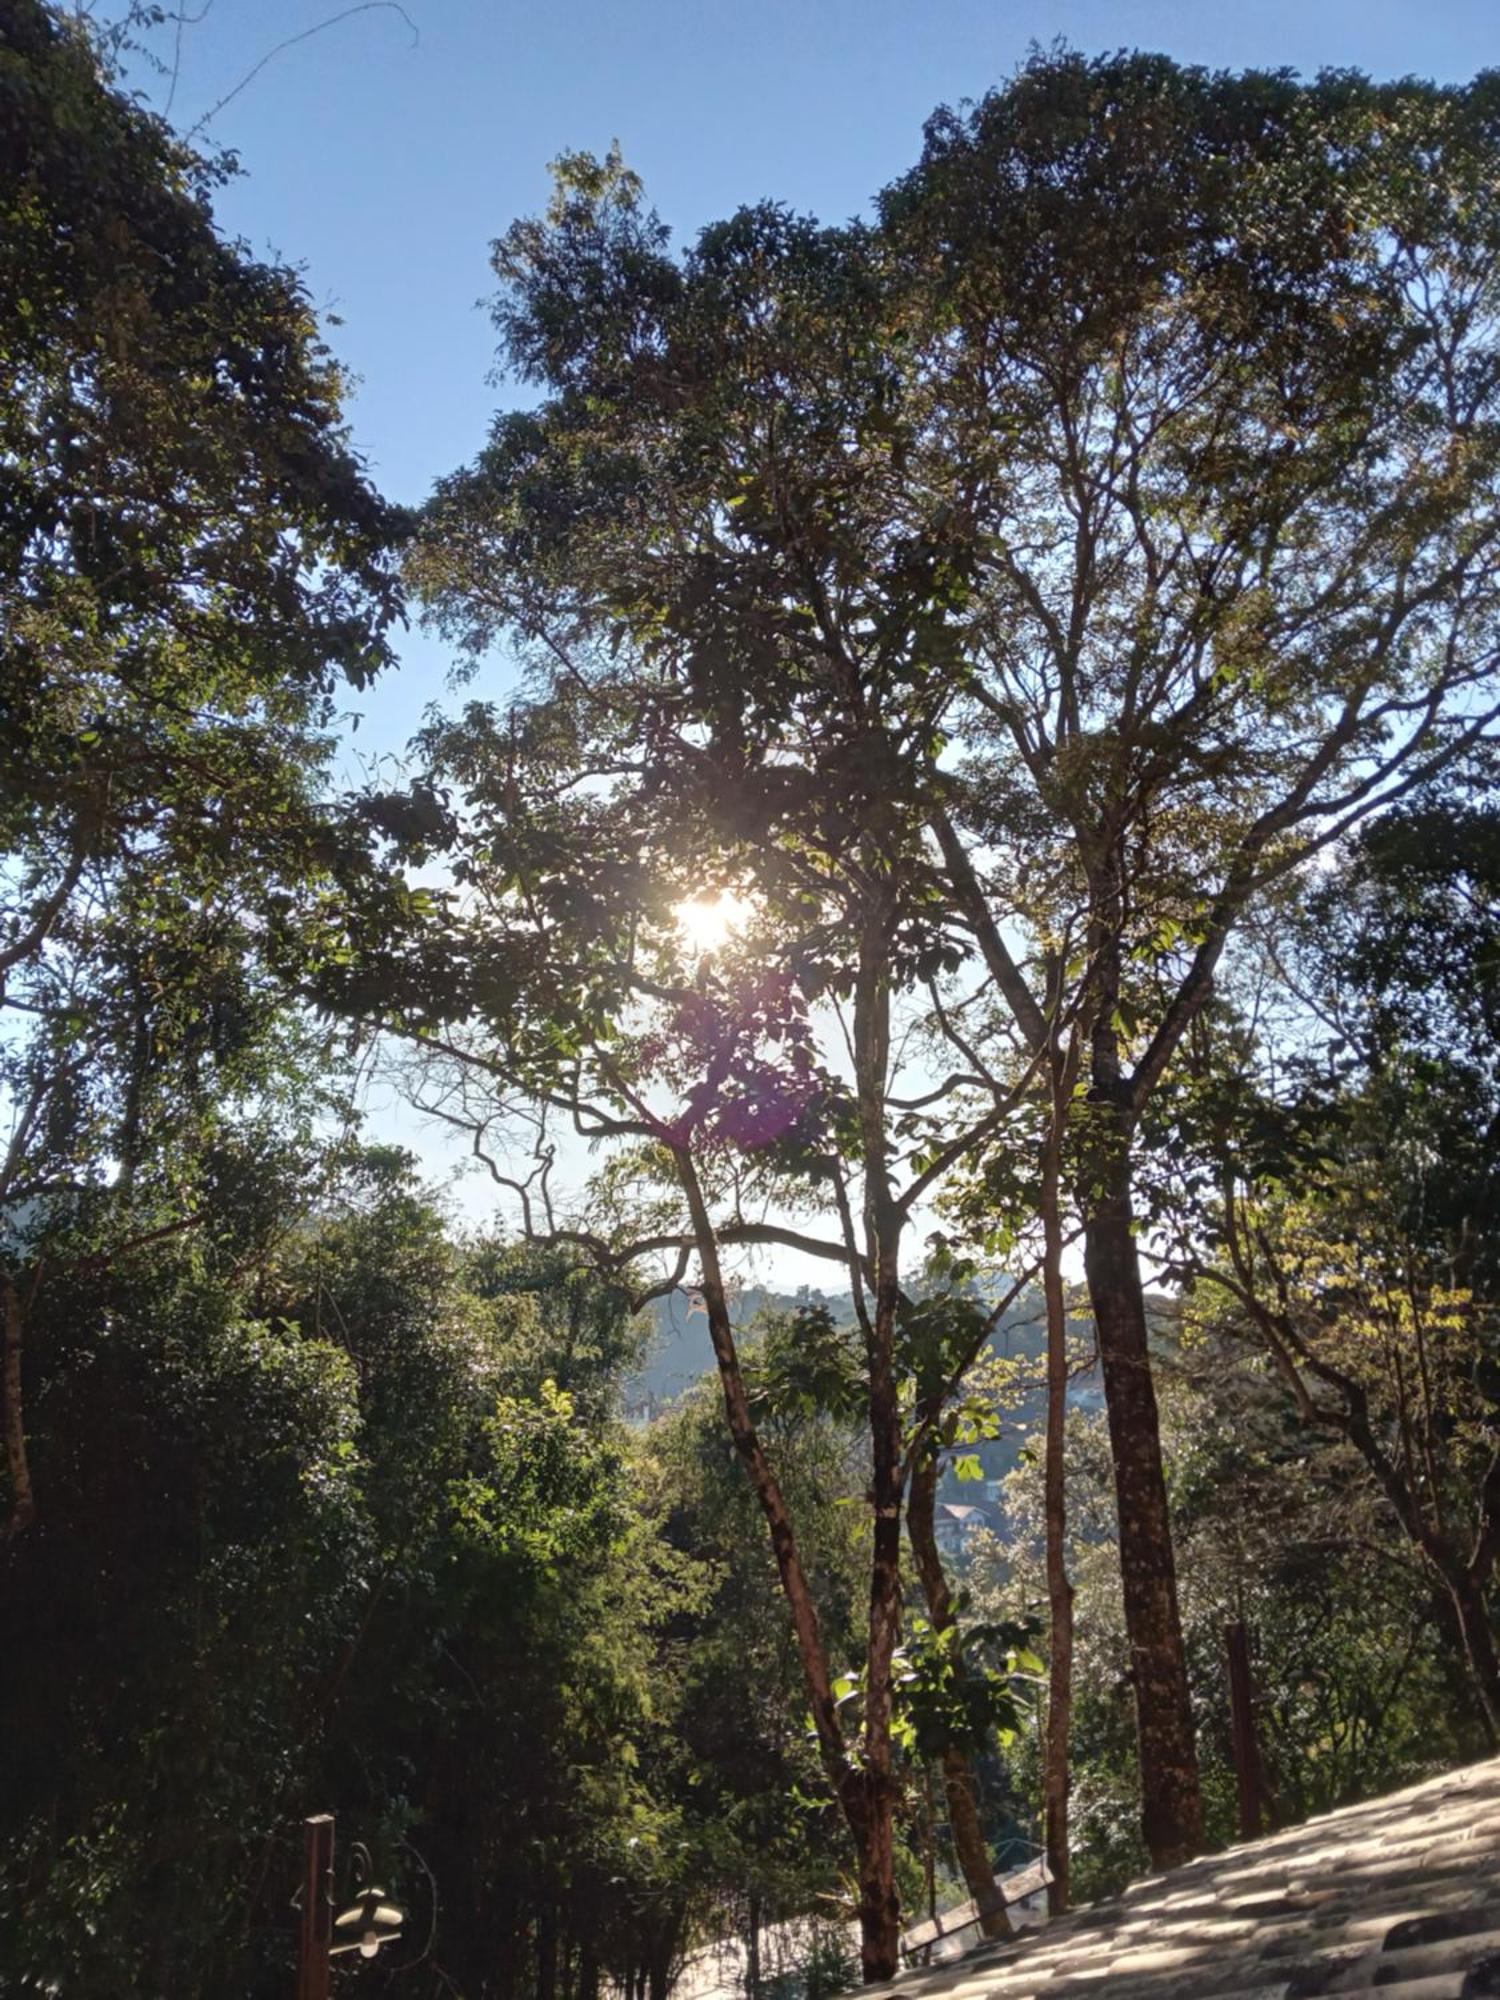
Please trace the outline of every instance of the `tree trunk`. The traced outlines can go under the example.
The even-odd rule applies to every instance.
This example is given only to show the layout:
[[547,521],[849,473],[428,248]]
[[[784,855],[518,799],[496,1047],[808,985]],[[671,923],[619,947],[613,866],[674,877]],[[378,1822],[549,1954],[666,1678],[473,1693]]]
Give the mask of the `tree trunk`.
[[[865,1792],[860,1863],[861,1970],[866,1984],[890,1980],[899,1968],[900,1915],[894,1856],[895,1780],[892,1755],[892,1661],[899,1638],[901,1612],[900,1537],[902,1480],[899,1407],[891,1362],[894,1299],[882,1341],[878,1327],[870,1352],[873,1517],[862,1780]],[[882,1317],[877,1295],[877,1321]]]
[[1254,1691],[1247,1628],[1241,1618],[1227,1622],[1224,1629],[1230,1698],[1232,1754],[1235,1767],[1240,1840],[1249,1842],[1265,1831],[1268,1818],[1257,1734]]
[[1144,1837],[1154,1868],[1174,1867],[1201,1850],[1202,1812],[1186,1661],[1179,1612],[1157,1409],[1148,1348],[1144,1295],[1132,1220],[1128,1140],[1113,1117],[1110,1130],[1092,1152],[1081,1193],[1084,1216],[1085,1269],[1103,1374],[1116,1490],[1121,1578],[1137,1716]]
[[760,2000],[761,1982],[760,1949],[761,1917],[761,1900],[758,1892],[753,1889],[749,1892],[746,1982],[747,2000]]
[[[514,2000],[518,1982],[520,1942],[517,1929],[518,1919],[515,1911],[512,1907],[506,1914],[506,1919],[499,1933],[499,1941],[495,1956],[495,1968],[493,1980],[488,1990],[493,1992],[498,2000]],[[477,1928],[481,1933],[486,1913],[482,1907],[476,1907],[472,1914]]]
[[[935,1837],[935,1819],[931,1763],[926,1763],[923,1772],[924,1832],[923,1863],[924,1873],[924,1895],[928,1919],[935,1924],[937,1916]],[[931,1949],[930,1945],[923,1950],[921,1962],[925,1964],[930,1962]]]
[[36,1512],[25,1430],[22,1373],[24,1342],[24,1314],[19,1292],[13,1276],[7,1272],[0,1274],[0,1286],[3,1290],[3,1354],[0,1358],[0,1421],[3,1425],[4,1444],[10,1503],[9,1514],[0,1533],[0,1542],[23,1533],[34,1522]]
[[1466,1571],[1443,1574],[1455,1610],[1473,1683],[1478,1697],[1486,1731],[1492,1746],[1500,1742],[1500,1661],[1483,1591]]
[[664,1915],[652,1929],[649,1953],[649,2000],[667,2000],[672,1982],[673,1969],[682,1928],[681,1914],[674,1910]]
[[986,1938],[1006,1938],[1013,1935],[1003,1891],[997,1885],[991,1856],[984,1836],[978,1810],[972,1764],[960,1749],[951,1746],[943,1752],[942,1767],[950,1831],[954,1849],[975,1905],[981,1932]]
[[1043,1803],[1045,1857],[1049,1872],[1048,1909],[1053,1916],[1067,1909],[1069,1898],[1069,1823],[1070,1770],[1069,1743],[1072,1697],[1073,1589],[1066,1565],[1066,1510],[1065,1455],[1068,1362],[1066,1301],[1062,1273],[1062,1229],[1060,1195],[1061,1142],[1072,1082],[1071,1066],[1064,1063],[1054,1041],[1050,1063],[1051,1108],[1042,1161],[1043,1283],[1047,1328],[1047,1391],[1044,1478],[1045,1561],[1049,1609],[1049,1668],[1044,1747]]
[[558,1936],[555,1906],[548,1900],[543,1905],[538,1918],[536,1957],[536,2000],[556,2000],[558,1960]]
[[[955,1853],[985,1937],[1006,1937],[1012,1934],[1003,1893],[995,1883],[992,1862],[980,1825],[970,1764],[960,1749],[948,1748],[943,1751],[942,1766],[950,1832]],[[948,1631],[956,1621],[953,1602],[935,1538],[934,1515],[938,1474],[935,1454],[924,1453],[912,1471],[907,1511],[908,1536],[934,1632]],[[961,1654],[952,1663],[955,1679],[962,1679],[966,1670]]]
[[900,1458],[896,1462],[894,1503],[891,1494],[891,1430],[899,1446],[899,1419],[893,1380],[871,1375],[875,1517],[872,1559],[865,1754],[862,1765],[851,1761],[845,1748],[816,1606],[802,1563],[789,1510],[752,1418],[728,1308],[714,1229],[690,1151],[678,1144],[672,1152],[691,1218],[701,1267],[703,1301],[724,1397],[729,1431],[767,1521],[782,1588],[789,1606],[824,1770],[843,1810],[856,1851],[863,1978],[869,1983],[893,1978],[899,1963],[899,1907],[894,1868],[894,1787],[890,1767],[889,1702],[890,1661],[899,1627]]
[[891,1146],[885,1111],[890,1059],[890,949],[896,909],[891,884],[886,880],[865,913],[853,999],[853,1056],[864,1190],[864,1218],[873,1294],[873,1312],[860,1312],[866,1341],[873,1508],[862,1771],[866,1794],[860,1867],[861,1961],[866,1984],[892,1979],[899,1967],[900,1915],[894,1860],[895,1783],[891,1731],[893,1705],[892,1664],[902,1617],[901,1522],[904,1477],[903,1426],[894,1362],[901,1238],[905,1219],[894,1198],[889,1172]]
[[858,1846],[858,1917],[861,1935],[861,1975],[865,1984],[882,1983],[893,1978],[899,1968],[900,1918],[894,1854],[894,1812],[888,1804],[885,1809],[871,1811]]

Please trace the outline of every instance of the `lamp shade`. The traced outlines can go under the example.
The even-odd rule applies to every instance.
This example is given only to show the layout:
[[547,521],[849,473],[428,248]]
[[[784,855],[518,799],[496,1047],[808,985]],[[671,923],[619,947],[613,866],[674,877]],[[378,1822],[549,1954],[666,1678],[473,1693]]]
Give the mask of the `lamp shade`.
[[334,1919],[331,1951],[333,1955],[354,1951],[367,1958],[373,1958],[384,1944],[400,1937],[405,1914],[401,1908],[384,1900],[385,1891],[378,1887],[370,1887],[357,1900]]

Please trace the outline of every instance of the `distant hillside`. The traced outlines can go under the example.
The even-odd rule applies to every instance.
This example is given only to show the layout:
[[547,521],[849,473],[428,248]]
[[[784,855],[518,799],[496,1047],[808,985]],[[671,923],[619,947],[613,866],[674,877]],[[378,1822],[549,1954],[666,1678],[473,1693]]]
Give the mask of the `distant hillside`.
[[[642,1368],[626,1382],[624,1394],[627,1409],[648,1403],[658,1407],[677,1398],[715,1367],[706,1316],[695,1294],[679,1289],[653,1302],[649,1315],[653,1323]],[[732,1318],[737,1327],[751,1324],[763,1311],[792,1311],[804,1305],[825,1305],[839,1323],[853,1317],[850,1295],[828,1295],[805,1288],[798,1293],[779,1293],[755,1286],[737,1293],[730,1300]]]
[[[626,1382],[624,1398],[627,1409],[659,1408],[676,1399],[715,1367],[706,1317],[696,1295],[681,1288],[653,1302],[649,1314],[652,1323],[642,1367]],[[753,1286],[731,1298],[731,1314],[736,1326],[749,1326],[765,1311],[789,1312],[808,1305],[825,1305],[837,1323],[847,1323],[854,1314],[849,1293],[826,1293],[805,1287],[793,1294]],[[992,1351],[1007,1358],[1036,1361],[1038,1378],[1047,1340],[1038,1302],[1025,1296],[1003,1318],[992,1339]],[[1071,1399],[1090,1408],[1098,1405],[1098,1385],[1092,1373],[1076,1378]],[[1040,1415],[1040,1389],[1035,1395],[1025,1395],[1016,1415],[1026,1422]],[[1017,1447],[1012,1441],[1009,1448],[980,1454],[1003,1462],[996,1470],[1008,1470]]]

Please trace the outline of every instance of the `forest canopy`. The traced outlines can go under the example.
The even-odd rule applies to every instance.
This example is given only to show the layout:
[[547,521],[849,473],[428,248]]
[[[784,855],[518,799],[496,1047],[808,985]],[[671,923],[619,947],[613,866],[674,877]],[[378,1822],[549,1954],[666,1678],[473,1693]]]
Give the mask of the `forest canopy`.
[[[381,499],[346,429],[343,381],[295,272],[254,258],[213,220],[225,173],[123,87],[104,37],[38,0],[0,4],[0,1606],[0,1995],[290,1992],[301,1820],[332,1811],[409,1913],[367,1983],[476,2000],[665,2000],[689,1959],[730,1939],[746,2000],[810,1999],[894,1974],[913,1921],[969,1897],[984,1935],[1011,1928],[1001,1878],[1041,1852],[1053,1911],[1220,1843],[1500,1746],[1500,1393],[1495,1246],[1500,1165],[1500,601],[1500,87],[1192,70],[1158,56],[1041,52],[975,104],[932,116],[915,165],[845,226],[755,201],[677,247],[620,153],[561,157],[550,206],[493,244],[500,369],[516,394],[415,515]],[[399,780],[350,791],[335,762],[338,693],[395,672],[408,612],[448,644],[460,692],[432,709]],[[366,1108],[372,1062],[470,1154],[494,1199],[484,1223],[462,1220]],[[698,1328],[704,1376],[662,1410],[645,1396],[655,1338]],[[1248,1781],[1224,1654],[1226,1625],[1253,1657],[1259,1768]],[[814,1257],[827,1286],[774,1296],[744,1282],[749,1256]]]

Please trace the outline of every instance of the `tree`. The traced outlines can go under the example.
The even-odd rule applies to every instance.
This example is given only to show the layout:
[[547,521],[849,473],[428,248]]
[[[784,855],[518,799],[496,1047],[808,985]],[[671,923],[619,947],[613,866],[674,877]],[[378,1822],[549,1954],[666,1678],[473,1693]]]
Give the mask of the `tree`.
[[[922,1426],[906,1435],[900,1372],[901,1250],[915,1204],[943,1171],[942,1156],[897,1178],[887,1144],[892,1087],[891,951],[900,909],[900,842],[842,871],[822,848],[806,855],[807,902],[853,943],[853,970],[838,975],[849,1010],[812,1021],[771,912],[720,953],[689,957],[674,904],[699,884],[672,848],[679,822],[653,820],[650,800],[629,787],[614,797],[563,790],[582,760],[567,718],[545,704],[511,724],[528,735],[530,755],[511,758],[500,718],[477,705],[459,725],[431,733],[431,783],[461,793],[470,807],[450,840],[450,864],[468,892],[463,914],[428,933],[391,979],[389,959],[373,972],[392,1022],[414,1035],[422,1056],[422,1103],[465,1131],[537,1242],[578,1255],[631,1284],[636,1303],[678,1285],[695,1257],[731,1433],[768,1525],[792,1615],[827,1774],[859,1854],[867,1976],[888,1976],[897,1953],[893,1667],[901,1615],[900,1500]],[[789,1242],[834,1259],[848,1274],[863,1353],[858,1392],[871,1454],[870,1598],[858,1746],[846,1737],[826,1643],[798,1545],[797,1525],[751,1403],[730,1310],[723,1253],[738,1243]],[[556,1126],[608,1143],[613,1155],[581,1200],[562,1206],[552,1187]],[[852,1080],[841,1076],[840,1019],[855,1051]],[[797,1226],[798,1210],[817,1205],[829,1234]],[[962,1355],[948,1355],[944,1378],[962,1375]],[[962,1329],[970,1346],[982,1345],[982,1324]]]
[[[1441,1599],[1346,1446],[1309,1438],[1275,1372],[1242,1344],[1169,1340],[1158,1327],[1156,1348],[1173,1529],[1182,1563],[1184,1634],[1192,1667],[1208,1836],[1216,1845],[1237,1838],[1237,1804],[1225,1654],[1225,1622],[1241,1621],[1250,1633],[1258,1736],[1274,1824],[1286,1825],[1414,1780],[1434,1766],[1484,1754],[1479,1716]],[[1128,1678],[1129,1655],[1114,1529],[1110,1449],[1104,1413],[1076,1409],[1068,1435],[1069,1567],[1076,1589],[1072,1823],[1074,1891],[1080,1901],[1116,1892],[1147,1866],[1136,1807],[1139,1774]],[[1003,1538],[976,1559],[969,1574],[979,1616],[1023,1618],[1046,1605],[1045,1516],[1041,1463],[1028,1461],[1007,1478]],[[1014,1753],[1017,1784],[1034,1799],[1044,1797],[1040,1731],[1020,1737]]]
[[1487,1600],[1500,1552],[1500,1458],[1495,1419],[1495,1296],[1491,1236],[1500,1112],[1492,973],[1497,927],[1496,815],[1490,803],[1433,791],[1366,831],[1317,887],[1283,954],[1303,1007],[1290,1024],[1291,1050],[1245,1042],[1238,1074],[1222,1080],[1207,1147],[1216,1177],[1197,1298],[1210,1326],[1260,1344],[1281,1375],[1305,1427],[1347,1441],[1402,1532],[1448,1598],[1491,1738],[1500,1733],[1500,1679]]
[[[844,1899],[848,1874],[839,1864],[838,1811],[807,1724],[803,1675],[773,1553],[759,1523],[757,1500],[725,1440],[722,1414],[707,1382],[649,1428],[642,1446],[646,1504],[664,1539],[704,1580],[699,1592],[678,1590],[663,1630],[655,1672],[674,1692],[662,1718],[665,1773],[682,1808],[695,1925],[706,1942],[727,1931],[745,1937],[744,1980],[752,2000],[763,1995],[775,1973],[770,1940],[817,1933],[809,1914]],[[758,1417],[789,1497],[831,1658],[838,1663],[858,1659],[865,1564],[856,1498],[863,1482],[858,1433],[844,1418],[794,1392],[782,1364],[804,1359],[793,1325],[778,1317],[747,1339],[746,1365]]]
[[[992,1130],[1012,1106],[966,1077],[904,1099],[894,1072],[911,996],[950,962],[919,832],[895,775],[913,759],[855,693],[827,710],[785,706],[764,679],[781,638],[804,628],[762,600],[778,567],[749,551],[744,594],[727,613],[708,568],[695,583],[694,535],[719,506],[699,409],[673,441],[672,483],[690,474],[691,505],[669,560],[657,566],[644,514],[637,542],[616,532],[637,440],[598,430],[600,411],[624,412],[619,326],[588,303],[619,279],[681,309],[676,335],[689,350],[725,355],[764,332],[762,282],[777,292],[790,356],[808,347],[800,419],[835,477],[841,397],[880,397],[880,358],[865,339],[867,292],[847,268],[857,240],[760,210],[711,232],[684,288],[619,161],[567,160],[547,222],[515,225],[496,255],[511,289],[498,314],[512,360],[556,391],[539,415],[504,419],[479,466],[446,482],[430,508],[412,572],[441,625],[478,657],[502,629],[534,647],[541,677],[535,702],[505,718],[482,706],[430,740],[429,797],[446,786],[464,805],[459,871],[487,897],[483,930],[511,929],[503,963],[492,941],[476,1005],[500,1035],[447,1054],[620,1140],[666,1148],[685,1209],[636,1240],[697,1250],[732,1420],[782,1546],[789,1534],[734,1386],[738,1366],[717,1270],[721,1242],[810,1242],[848,1270],[866,1341],[866,1417],[872,1439],[874,1512],[869,1690],[859,1771],[838,1777],[855,1841],[868,1852],[869,1973],[885,1977],[895,1959],[887,1684],[899,1616],[899,1520],[902,1488],[930,1418],[903,1441],[895,1362],[902,1241],[913,1211],[978,1127]],[[757,912],[723,976],[706,958],[693,974],[673,910],[715,884],[743,887]],[[731,367],[696,378],[729,439],[759,425],[760,382]],[[804,1658],[832,1772],[845,1764],[816,1632],[804,1617]],[[712,1215],[687,1138],[741,1158],[713,1171],[728,1223]],[[463,1006],[449,971],[437,993],[417,975],[407,1012],[449,1018]],[[757,769],[765,745],[740,745],[749,691],[757,728],[783,726],[781,768]],[[512,1029],[519,993],[557,1022],[553,1037],[526,1044]],[[752,534],[767,501],[748,464],[729,492]],[[661,646],[690,676],[653,692],[638,670]],[[646,1082],[678,1091],[682,1111],[641,1113]],[[627,1041],[617,1025],[635,1007],[654,1009],[657,1028]],[[826,530],[834,508],[804,468],[803,495]],[[831,1234],[813,1239],[793,1218],[810,1205],[825,1214]],[[494,1118],[495,1098],[457,1111],[481,1135]],[[779,1204],[788,1221],[747,1223],[748,1202]],[[629,1231],[599,1246],[622,1265]],[[585,787],[557,805],[557,782]]]
[[221,1100],[274,1087],[265,1036],[283,987],[334,943],[328,910],[349,892],[382,895],[362,868],[363,830],[343,824],[321,795],[333,694],[343,680],[361,686],[389,659],[385,634],[400,605],[390,554],[400,523],[371,490],[341,431],[339,380],[293,274],[254,262],[215,232],[208,199],[220,173],[114,87],[85,28],[30,0],[15,0],[0,24],[0,450],[8,469],[0,511],[0,1002],[6,1024],[0,1064],[13,1119],[0,1176],[0,1253],[5,1311],[4,1417],[12,1534],[32,1522],[38,1507],[24,1451],[25,1320],[49,1228],[67,1226],[79,1199],[118,1210],[112,1235],[94,1237],[93,1256],[193,1222],[174,1198],[162,1137],[169,1121],[207,1146]]
[[60,1980],[82,1995],[284,1992],[289,1981],[298,1814],[333,1805],[350,1835],[368,1840],[444,1974],[477,1995],[538,1994],[561,1963],[625,1972],[644,1905],[681,1871],[672,1804],[649,1790],[650,1750],[667,1723],[647,1679],[682,1578],[636,1499],[626,1452],[606,1413],[558,1387],[574,1318],[620,1349],[620,1308],[518,1254],[457,1241],[399,1153],[352,1147],[310,1176],[307,1157],[243,1159],[239,1176],[195,1187],[201,1222],[120,1260],[54,1259],[33,1301],[33,1451],[49,1509],[4,1555],[7,1633],[0,1697],[7,1723],[0,1805],[0,1991]]
[[[763,205],[711,228],[678,260],[619,162],[569,161],[553,216],[502,238],[500,324],[511,361],[549,392],[538,409],[502,419],[479,464],[441,488],[417,564],[422,586],[475,657],[501,632],[518,638],[597,737],[583,765],[603,780],[634,772],[653,801],[741,854],[900,846],[899,935],[912,939],[914,984],[948,978],[950,1001],[975,991],[954,962],[974,953],[1027,1069],[1046,1052],[1043,984],[1027,957],[1069,937],[1061,1021],[1075,1023],[1089,1056],[1069,1149],[1112,1416],[1150,1851],[1165,1866],[1198,1843],[1197,1777],[1131,1199],[1135,1136],[1245,910],[1340,830],[1397,797],[1492,724],[1496,377],[1487,305],[1495,237],[1494,90],[1206,75],[1146,56],[1089,61],[1042,56],[966,118],[938,117],[918,168],[882,198],[877,226],[825,230]],[[944,1136],[973,1124],[984,1074],[966,1061]],[[833,956],[853,966],[856,925]]]
[[58,1980],[81,1994],[249,1990],[246,1888],[264,1832],[298,1800],[305,1732],[348,1630],[359,1620],[361,1575],[374,1550],[358,1496],[356,1385],[348,1361],[330,1342],[299,1339],[255,1297],[269,1243],[297,1216],[292,1189],[307,1177],[307,1156],[278,1157],[261,1143],[220,1174],[192,1187],[200,1225],[121,1255],[90,1256],[86,1214],[29,1287],[30,1446],[45,1507],[0,1556],[7,1639],[0,1688],[5,1730],[0,1813],[0,1987],[10,1993]]
[[1487,304],[1496,242],[1494,78],[1455,92],[1329,76],[1308,87],[1281,76],[1213,77],[1149,57],[1087,60],[1041,57],[967,116],[934,119],[921,165],[885,198],[882,218],[913,273],[908,378],[926,410],[914,480],[964,590],[958,622],[967,678],[955,728],[971,749],[967,772],[931,821],[956,895],[1023,1046],[1044,1045],[1045,1016],[1008,933],[1044,950],[1063,913],[1077,911],[1082,947],[1069,972],[1088,1059],[1076,1167],[1087,1273],[1109,1398],[1150,1852],[1158,1865],[1181,1858],[1198,1840],[1192,1732],[1132,1213],[1132,1150],[1140,1119],[1205,1001],[1233,927],[1274,881],[1484,733],[1495,718],[1495,355]]
[[308,860],[323,829],[309,822],[304,786],[324,747],[315,737],[339,681],[364,685],[390,658],[382,635],[399,608],[389,551],[400,521],[372,492],[341,430],[340,383],[294,274],[254,262],[215,232],[209,202],[222,169],[192,153],[111,84],[85,31],[34,0],[14,0],[3,27],[4,338],[0,422],[9,471],[0,523],[0,585],[4,586],[4,845],[20,864],[8,884],[1,971],[33,963],[86,874],[160,841],[169,853],[195,841],[205,857],[231,847]]

